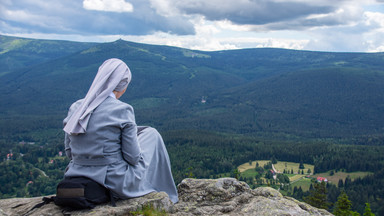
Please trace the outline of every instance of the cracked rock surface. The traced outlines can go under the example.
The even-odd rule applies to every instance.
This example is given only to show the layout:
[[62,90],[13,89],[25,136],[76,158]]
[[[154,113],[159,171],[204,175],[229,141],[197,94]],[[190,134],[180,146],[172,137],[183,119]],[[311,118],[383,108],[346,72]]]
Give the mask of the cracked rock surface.
[[[298,215],[302,216],[309,215],[333,215],[325,210],[316,208],[292,198],[283,196],[277,190],[267,187],[260,187],[253,190],[244,182],[239,181],[233,178],[222,178],[218,179],[184,179],[178,186],[179,202],[175,204],[172,203],[166,193],[162,192],[156,193],[151,193],[141,197],[118,201],[116,208],[106,204],[100,205],[90,210],[86,210],[67,212],[71,215],[90,215],[94,216],[109,215],[129,215],[129,212],[135,211],[145,205],[150,204],[157,208],[165,210],[171,216],[217,215],[272,215]],[[42,197],[35,197],[33,198],[16,198],[0,200],[0,216],[9,216],[24,215],[34,206],[42,201]],[[52,203],[50,203],[32,211],[27,214],[33,216],[63,215],[61,208]]]

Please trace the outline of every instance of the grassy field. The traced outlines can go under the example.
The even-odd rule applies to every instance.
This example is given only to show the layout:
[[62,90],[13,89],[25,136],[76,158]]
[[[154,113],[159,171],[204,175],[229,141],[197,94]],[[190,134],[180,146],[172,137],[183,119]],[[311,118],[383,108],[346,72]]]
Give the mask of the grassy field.
[[[305,164],[304,165],[306,169],[304,169],[305,175],[297,174],[299,165],[299,163],[287,162],[282,161],[274,165],[276,170],[279,172],[281,172],[285,169],[290,171],[292,169],[294,170],[294,174],[286,174],[289,178],[291,182],[293,182],[302,178],[306,175],[306,172],[308,168],[312,171],[313,169],[313,165]],[[239,166],[238,169],[240,172],[242,177],[252,178],[255,177],[256,173],[255,168],[257,163],[262,167],[267,163],[271,161],[267,160],[260,160],[258,161],[252,161],[252,163],[245,163]],[[263,176],[262,179],[264,179]],[[296,183],[299,184],[301,183]]]
[[[278,173],[279,172],[283,173],[284,169],[290,172],[293,168],[294,174],[298,174],[299,168],[299,163],[289,162],[282,161],[278,161],[278,163],[277,164],[273,164]],[[252,161],[252,163],[245,163],[237,167],[240,172],[243,172],[249,169],[254,169],[256,166],[256,162],[260,164],[258,165],[262,167],[265,166],[263,165],[269,162],[271,160],[260,160],[256,161]],[[304,164],[304,174],[307,174],[307,170],[310,169],[312,175],[314,168],[314,166],[309,164]]]
[[[290,173],[293,168],[294,173],[297,174],[299,170],[299,163],[290,162],[278,161],[278,163],[276,164],[274,164],[274,166],[277,171],[282,173],[284,170],[284,169]],[[307,174],[307,170],[310,169],[312,174],[314,169],[314,165],[306,164],[304,164],[304,174]],[[301,173],[301,170],[300,171]]]
[[[290,182],[294,182],[292,185],[293,187],[296,186],[298,187],[301,186],[303,190],[308,190],[310,185],[310,179],[304,178],[307,174],[308,167],[310,170],[311,168],[311,173],[313,172],[314,166],[309,164],[304,164],[305,168],[304,171],[305,175],[298,174],[299,163],[281,161],[276,164],[274,164],[275,169],[279,172],[283,172],[285,168],[286,169],[290,172],[292,168],[294,170],[294,174],[284,174],[289,177],[290,181]],[[240,172],[242,177],[253,178],[256,174],[255,168],[257,162],[262,168],[266,163],[271,162],[268,160],[261,160],[257,161],[252,161],[252,163],[245,163],[239,166],[238,169]],[[263,177],[261,178],[265,180]]]
[[[304,164],[304,175],[298,174],[299,168],[299,163],[280,161],[276,164],[273,165],[277,171],[283,173],[284,169],[290,173],[293,168],[294,174],[284,174],[289,177],[291,184],[292,190],[296,186],[297,188],[301,187],[303,191],[308,191],[311,184],[311,179],[312,178],[323,177],[327,178],[329,182],[337,185],[339,179],[345,180],[348,175],[353,180],[359,177],[363,177],[367,175],[372,174],[371,172],[353,172],[349,173],[338,171],[340,172],[335,172],[332,176],[330,175],[331,171],[323,173],[319,173],[315,175],[313,175],[314,166],[309,164]],[[253,161],[251,164],[248,162],[237,167],[240,172],[242,177],[253,178],[256,174],[255,168],[257,162],[262,168],[266,163],[271,162],[268,160],[261,160],[257,161]],[[304,177],[308,175],[307,172],[308,168],[311,170],[311,178]]]
[[319,173],[315,175],[311,176],[315,178],[320,177],[324,177],[328,179],[328,181],[334,184],[338,184],[339,179],[341,179],[344,181],[347,176],[351,176],[349,177],[353,180],[359,177],[363,177],[370,174],[374,174],[370,172],[349,172],[351,173],[344,172],[340,172],[340,171],[336,173],[336,171],[331,177],[330,172],[332,171],[330,171],[323,173]]
[[298,181],[291,184],[291,185],[293,189],[296,185],[297,188],[301,187],[303,191],[308,191],[311,183],[311,179],[307,178],[302,178],[302,179]]
[[256,162],[260,165],[259,166],[263,167],[265,164],[269,162],[269,160],[261,160],[257,161],[253,161],[252,162],[251,164],[247,163],[241,164],[243,165],[238,166],[238,169],[241,173],[249,169],[254,169],[256,166]]
[[245,172],[241,172],[241,176],[244,177],[250,178],[250,177],[254,178],[256,174],[256,171],[253,169],[249,169],[247,170],[243,171]]
[[299,175],[295,174],[297,175],[294,174],[294,175],[290,177],[291,176],[288,176],[290,180],[290,182],[292,182],[300,179],[304,177],[306,175]]

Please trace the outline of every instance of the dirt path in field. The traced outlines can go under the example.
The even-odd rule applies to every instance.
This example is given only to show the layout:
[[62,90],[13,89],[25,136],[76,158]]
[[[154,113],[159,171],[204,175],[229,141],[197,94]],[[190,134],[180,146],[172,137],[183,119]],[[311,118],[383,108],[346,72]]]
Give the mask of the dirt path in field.
[[272,163],[272,168],[275,173],[280,173],[282,172],[278,172],[275,168],[273,164]]

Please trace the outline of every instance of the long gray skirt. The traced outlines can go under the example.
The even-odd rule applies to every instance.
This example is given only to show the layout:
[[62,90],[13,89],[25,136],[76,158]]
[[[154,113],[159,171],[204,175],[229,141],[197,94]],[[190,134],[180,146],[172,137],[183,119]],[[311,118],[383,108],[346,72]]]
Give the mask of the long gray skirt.
[[122,198],[128,198],[141,196],[154,191],[163,191],[168,194],[172,202],[176,203],[178,200],[177,190],[172,176],[171,169],[170,160],[162,138],[155,128],[147,127],[142,127],[138,126],[138,141],[140,145],[142,153],[142,158],[138,165],[134,166],[124,163],[118,163],[110,165],[106,174],[106,178],[105,185]]

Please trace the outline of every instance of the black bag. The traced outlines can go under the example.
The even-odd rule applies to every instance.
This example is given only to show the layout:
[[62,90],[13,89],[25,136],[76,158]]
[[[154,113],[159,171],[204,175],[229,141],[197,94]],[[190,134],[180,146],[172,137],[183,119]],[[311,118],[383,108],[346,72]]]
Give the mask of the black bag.
[[70,178],[66,178],[59,183],[57,187],[57,191],[56,196],[54,199],[54,204],[64,207],[69,207],[75,209],[87,209],[94,208],[98,204],[105,203],[111,201],[114,205],[114,200],[112,195],[110,191],[106,188],[98,183],[88,178],[84,177],[74,177]]
[[84,177],[72,177],[63,179],[58,185],[56,192],[56,196],[48,197],[44,197],[43,202],[36,205],[25,214],[26,215],[33,210],[40,207],[53,201],[55,204],[60,206],[64,208],[63,211],[69,211],[83,209],[90,209],[94,208],[98,204],[106,203],[110,201],[112,206],[116,206],[115,202],[116,198],[114,198],[112,192],[100,184],[96,182],[91,179]]

